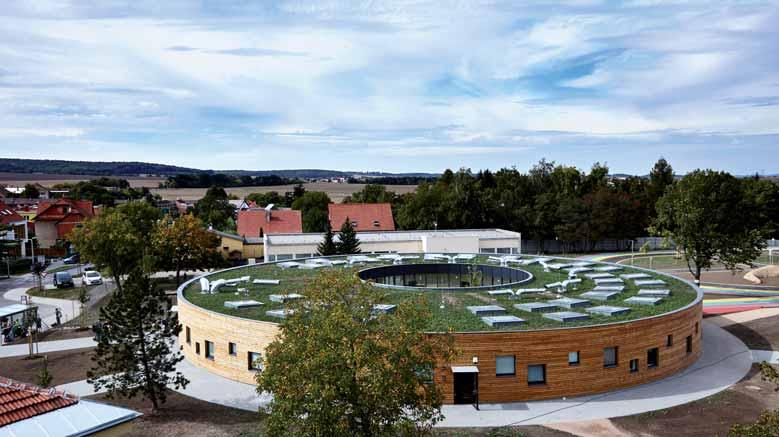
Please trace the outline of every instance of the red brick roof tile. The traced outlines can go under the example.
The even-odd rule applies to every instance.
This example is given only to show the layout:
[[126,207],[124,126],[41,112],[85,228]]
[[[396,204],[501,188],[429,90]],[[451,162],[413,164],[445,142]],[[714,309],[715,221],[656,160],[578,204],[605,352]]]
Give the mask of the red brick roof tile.
[[262,229],[264,234],[295,233],[302,233],[302,220],[301,211],[291,210],[272,210],[270,216],[270,220],[267,220],[265,209],[251,209],[238,212],[237,229],[237,234],[248,238],[260,236],[260,229]]
[[0,427],[46,413],[78,403],[78,398],[53,389],[46,389],[22,383],[9,379],[0,377]]
[[356,231],[395,231],[395,226],[390,203],[350,203],[346,204],[328,204],[330,225],[333,230],[337,232],[343,224],[347,217],[352,223],[356,223],[355,227]]

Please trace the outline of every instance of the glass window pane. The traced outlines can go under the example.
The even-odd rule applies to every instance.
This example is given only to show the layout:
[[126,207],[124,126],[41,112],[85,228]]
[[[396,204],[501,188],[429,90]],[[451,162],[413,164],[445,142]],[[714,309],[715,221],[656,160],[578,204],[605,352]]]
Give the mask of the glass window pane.
[[541,383],[545,382],[545,365],[529,365],[528,368],[528,383]]
[[496,375],[515,375],[515,358],[512,354],[512,356],[500,356],[496,357]]
[[617,347],[613,347],[609,348],[604,348],[604,366],[613,366],[617,365]]
[[569,352],[568,357],[569,364],[578,364],[579,362],[579,352],[577,351],[575,352]]

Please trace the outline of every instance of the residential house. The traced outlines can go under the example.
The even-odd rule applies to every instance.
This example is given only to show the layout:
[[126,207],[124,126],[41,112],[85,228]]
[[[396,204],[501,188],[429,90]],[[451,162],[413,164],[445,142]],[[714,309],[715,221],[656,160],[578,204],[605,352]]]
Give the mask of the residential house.
[[269,205],[263,209],[253,209],[238,211],[237,228],[237,234],[243,237],[249,238],[254,237],[259,238],[267,234],[286,233],[302,233],[302,216],[300,211],[292,210],[276,210],[272,209],[273,205]]
[[257,204],[253,201],[239,200],[231,200],[227,201],[234,207],[235,207],[236,211],[243,211],[255,208],[257,208]]
[[212,230],[220,239],[220,253],[227,259],[235,261],[252,258],[259,259],[263,258],[264,254],[264,246],[262,238],[254,237],[244,237],[239,235],[223,232],[216,230]]
[[75,200],[64,198],[51,201],[42,201],[39,205],[37,214],[35,218],[35,231],[38,241],[39,248],[51,248],[55,246],[58,241],[66,240],[69,232],[86,220],[94,216],[95,212],[91,201]]
[[24,236],[24,228],[27,220],[16,212],[8,205],[1,201],[0,202],[0,240],[15,240]]
[[328,215],[331,228],[334,232],[338,231],[348,217],[353,226],[358,232],[377,231],[395,231],[395,225],[392,213],[391,204],[387,203],[349,203],[345,204],[328,204]]

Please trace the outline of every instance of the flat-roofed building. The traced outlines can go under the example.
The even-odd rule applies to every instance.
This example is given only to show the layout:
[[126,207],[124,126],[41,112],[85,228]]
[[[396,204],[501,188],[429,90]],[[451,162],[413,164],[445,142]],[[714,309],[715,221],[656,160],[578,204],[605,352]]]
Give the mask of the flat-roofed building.
[[[390,231],[358,232],[357,236],[360,241],[360,248],[363,253],[489,253],[512,254],[520,253],[521,245],[521,233],[499,229],[472,229],[468,230],[438,230]],[[272,234],[263,236],[265,261],[275,261],[308,257],[316,255],[317,247],[324,237],[322,233],[299,233],[295,234]]]

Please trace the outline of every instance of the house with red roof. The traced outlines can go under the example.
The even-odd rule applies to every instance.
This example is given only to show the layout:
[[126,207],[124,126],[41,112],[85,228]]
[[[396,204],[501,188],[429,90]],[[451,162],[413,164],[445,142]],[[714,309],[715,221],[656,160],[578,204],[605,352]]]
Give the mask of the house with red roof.
[[55,437],[97,435],[121,435],[122,429],[128,422],[140,416],[138,412],[93,401],[84,401],[75,396],[53,389],[47,389],[0,377],[0,437],[11,436],[44,436]]
[[38,211],[35,220],[35,231],[40,248],[50,248],[55,246],[58,240],[66,240],[69,233],[76,227],[88,219],[95,216],[95,211],[91,201],[77,200],[64,198],[46,202],[41,202],[38,207]]
[[328,204],[328,215],[331,229],[338,231],[345,221],[348,218],[357,232],[372,231],[395,231],[395,225],[392,213],[391,204],[387,203],[348,203],[344,204]]
[[14,240],[24,235],[24,227],[27,220],[4,202],[0,201],[0,239],[10,240]]
[[274,210],[267,206],[265,209],[251,209],[238,211],[237,228],[238,235],[247,238],[257,238],[268,234],[291,233],[302,233],[302,218],[301,211],[291,210]]

